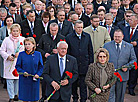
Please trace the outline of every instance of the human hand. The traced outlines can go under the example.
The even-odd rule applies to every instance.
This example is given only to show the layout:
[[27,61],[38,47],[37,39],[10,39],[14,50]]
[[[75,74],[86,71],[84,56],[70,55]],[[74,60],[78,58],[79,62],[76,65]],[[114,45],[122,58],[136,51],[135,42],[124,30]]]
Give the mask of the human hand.
[[39,78],[39,74],[38,76],[37,74],[33,77],[38,78]]
[[57,49],[53,49],[53,53],[56,54],[58,53],[58,50]]
[[96,94],[97,94],[101,93],[101,89],[99,88],[95,88],[95,90]]
[[57,82],[53,81],[51,82],[53,83],[51,83],[53,87],[55,90],[59,90],[60,88],[60,86]]
[[108,84],[105,86],[103,86],[103,89],[107,89],[111,86]]
[[69,83],[68,79],[64,80],[61,80],[60,84],[63,86],[67,85]]
[[15,58],[17,58],[19,54],[19,53],[18,51],[15,55]]
[[7,59],[7,60],[12,61],[14,61],[14,57],[10,55],[9,55]]
[[132,46],[137,46],[137,42],[135,41],[130,43],[134,45]]
[[28,73],[26,72],[24,72],[24,76],[27,77],[28,77]]
[[123,71],[126,72],[128,68],[122,68]]
[[46,59],[50,54],[48,53],[46,53],[45,55]]

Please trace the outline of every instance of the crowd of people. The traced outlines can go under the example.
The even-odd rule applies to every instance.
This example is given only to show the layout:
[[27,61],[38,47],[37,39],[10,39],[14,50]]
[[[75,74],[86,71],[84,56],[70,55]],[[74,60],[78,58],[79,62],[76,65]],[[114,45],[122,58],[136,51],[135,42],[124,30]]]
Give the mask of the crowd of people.
[[[21,100],[25,102],[31,101],[36,102],[36,101],[43,102],[47,99],[50,102],[70,102],[71,94],[72,96],[73,102],[84,102],[88,99],[92,102],[124,102],[124,97],[127,85],[128,85],[128,93],[133,96],[135,96],[135,88],[137,84],[138,70],[132,67],[134,62],[137,62],[138,58],[138,0],[0,0],[0,70],[1,80],[8,92],[10,102]],[[115,78],[114,72],[119,74],[121,76],[122,80]],[[39,88],[41,82],[42,97],[39,96]],[[72,75],[69,78],[68,73]],[[89,90],[89,95],[86,94]]]

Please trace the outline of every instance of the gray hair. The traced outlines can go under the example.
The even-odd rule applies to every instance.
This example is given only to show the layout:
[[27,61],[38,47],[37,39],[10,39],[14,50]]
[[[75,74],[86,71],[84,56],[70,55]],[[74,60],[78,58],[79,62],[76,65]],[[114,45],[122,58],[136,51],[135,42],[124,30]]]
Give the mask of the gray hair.
[[54,27],[59,25],[56,23],[52,23],[51,22],[50,27]]
[[76,4],[75,5],[76,8],[76,5],[80,5],[82,9],[83,7],[81,3],[78,3]]
[[60,44],[66,44],[68,49],[68,43],[67,45],[66,41],[60,41],[59,43],[58,41],[57,48],[59,48]]
[[106,13],[105,16],[105,18],[109,16],[113,19],[113,14],[111,13]]
[[78,22],[80,24],[84,22],[80,20],[76,20],[78,21],[75,21],[74,25],[75,27]]
[[6,13],[7,13],[7,10],[4,8],[0,8],[0,13],[3,13],[1,14]]

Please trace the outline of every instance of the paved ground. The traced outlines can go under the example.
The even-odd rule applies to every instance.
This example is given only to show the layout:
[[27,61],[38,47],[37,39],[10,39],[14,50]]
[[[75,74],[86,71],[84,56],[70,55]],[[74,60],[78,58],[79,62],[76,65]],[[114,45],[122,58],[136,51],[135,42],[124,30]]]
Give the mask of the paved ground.
[[[8,94],[6,89],[3,89],[3,84],[0,83],[0,102],[8,102],[9,99]],[[125,98],[125,102],[138,102],[138,84],[135,90],[136,96],[132,96],[128,94],[127,93],[126,91]],[[89,102],[89,101],[90,100],[86,101]],[[22,101],[17,101],[20,102]],[[40,91],[40,93],[41,93],[41,92]],[[41,97],[41,94],[40,95]],[[71,100],[71,102],[72,102],[72,101]]]

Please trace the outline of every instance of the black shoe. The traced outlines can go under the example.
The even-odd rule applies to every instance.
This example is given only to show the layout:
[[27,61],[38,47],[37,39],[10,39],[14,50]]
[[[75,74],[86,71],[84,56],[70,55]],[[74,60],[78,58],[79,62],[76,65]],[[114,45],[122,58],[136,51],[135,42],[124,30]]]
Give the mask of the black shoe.
[[46,101],[46,97],[42,97],[39,101],[40,102],[44,102],[45,99]]
[[129,92],[130,95],[135,96],[134,90],[133,92],[132,90],[130,91]]
[[15,95],[13,100],[16,101],[20,100],[18,99],[18,95]]
[[13,99],[9,99],[9,102],[14,102],[14,100]]

